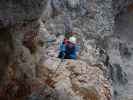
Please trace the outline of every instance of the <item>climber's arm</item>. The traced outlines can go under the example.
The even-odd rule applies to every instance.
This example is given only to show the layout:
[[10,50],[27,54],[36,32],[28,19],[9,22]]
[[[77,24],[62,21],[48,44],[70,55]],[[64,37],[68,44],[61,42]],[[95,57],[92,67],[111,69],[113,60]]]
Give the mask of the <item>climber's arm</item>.
[[62,43],[61,43],[59,48],[61,52],[65,52],[66,48],[66,46]]

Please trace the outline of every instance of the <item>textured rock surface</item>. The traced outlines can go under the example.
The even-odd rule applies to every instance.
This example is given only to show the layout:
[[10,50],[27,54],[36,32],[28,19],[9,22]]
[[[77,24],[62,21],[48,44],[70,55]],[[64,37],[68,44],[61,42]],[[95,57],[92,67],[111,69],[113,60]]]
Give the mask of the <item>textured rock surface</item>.
[[45,0],[37,0],[39,1],[29,0],[30,1],[23,0],[19,1],[15,0],[1,0],[0,3],[0,27],[9,25],[11,26],[15,24],[22,23],[26,22],[24,23],[26,23],[30,21],[37,20],[41,15],[47,3],[47,1]]
[[100,34],[101,37],[108,36],[112,35],[113,34],[114,22],[113,10],[112,5],[112,0],[96,0],[97,13],[96,14],[96,32]]
[[[133,26],[132,28],[133,16],[133,10],[131,5],[130,5],[125,9],[127,10],[123,9],[125,10],[120,14],[120,16],[116,18],[115,31],[115,37],[117,37],[117,39],[112,38],[114,39],[111,41],[115,41],[113,42],[109,42],[114,45],[109,47],[114,48],[109,52],[112,63],[119,64],[123,70],[126,75],[123,76],[126,77],[127,82],[128,80],[127,84],[120,86],[121,85],[115,86],[118,88],[115,88],[119,91],[118,94],[119,98],[120,96],[120,100],[122,99],[123,100],[127,99],[128,100],[133,99],[132,95],[133,93],[132,89],[133,85],[132,78],[133,77],[132,72],[133,68],[132,70],[132,54],[133,42],[131,38],[133,38],[132,32]],[[119,82],[122,83],[123,85],[123,82]],[[115,44],[117,45],[115,45],[113,44]]]
[[[122,19],[118,20],[121,12],[128,5],[128,10],[124,11],[132,11],[132,0],[64,0],[29,0],[27,1],[23,0],[19,1],[15,0],[1,0],[0,3],[0,49],[0,87],[3,87],[5,91],[2,95],[0,99],[4,100],[4,96],[10,100],[15,100],[16,94],[18,99],[22,100],[26,97],[31,100],[37,99],[58,100],[78,100],[112,100],[114,94],[114,100],[126,98],[132,99],[132,92],[130,88],[132,88],[132,81],[127,82],[127,80],[132,80],[132,73],[128,70],[132,70],[132,40],[132,34],[125,29],[121,34],[121,26],[123,30],[124,29],[123,24],[130,29],[132,29],[132,25],[131,21],[127,21],[131,23],[124,24],[127,20]],[[63,38],[63,32],[73,31],[77,32],[80,38],[81,42],[81,50],[79,54],[79,60],[75,61],[67,60],[61,63],[61,64],[57,69],[57,67],[60,62],[60,60],[56,58],[59,52],[58,47],[59,43]],[[40,87],[38,81],[41,81],[41,88],[32,92],[30,85],[34,83],[33,81],[37,82],[37,87]],[[40,96],[41,93],[44,94],[47,92],[50,94],[46,95]],[[124,23],[119,26],[119,22],[123,22]],[[0,93],[2,93],[2,89],[0,88]],[[46,98],[50,95],[53,97]],[[129,69],[124,68],[129,66]],[[115,27],[119,29],[117,31]],[[42,21],[38,20],[41,18]],[[129,36],[126,37],[127,33]],[[110,86],[111,84],[114,88]],[[37,80],[35,79],[40,78]]]
[[[1,58],[0,56],[1,62],[0,64],[1,68],[1,72],[3,72],[1,76],[1,78],[5,78],[4,70],[6,70],[12,66],[15,66],[16,73],[17,73],[16,77],[20,78],[22,73],[23,74],[27,74],[26,76],[30,77],[35,77],[35,70],[36,62],[34,55],[30,54],[35,51],[37,45],[35,45],[35,38],[37,35],[39,28],[39,24],[38,20],[40,17],[44,9],[46,4],[47,4],[46,0],[42,0],[36,1],[31,0],[27,2],[24,0],[20,1],[22,2],[15,0],[10,0],[4,1],[6,0],[1,0],[0,3],[0,9],[1,7],[0,14],[0,21],[1,39],[1,43],[0,41],[1,47]],[[3,58],[4,56],[4,60]],[[31,74],[30,72],[31,70]]]
[[1,0],[0,3],[0,9],[1,7],[0,14],[0,49],[0,77],[0,99],[3,100],[13,100],[17,99],[21,100],[25,98],[25,96],[29,95],[30,93],[30,85],[32,84],[32,80],[34,80],[36,76],[36,67],[41,57],[40,52],[37,52],[37,48],[40,46],[37,44],[39,40],[36,35],[39,33],[39,28],[40,24],[39,21],[38,21],[44,9],[47,2],[46,0],[40,0],[36,1],[32,0],[27,1],[23,0],[19,1],[15,0]]
[[[127,76],[126,76],[128,72],[123,68],[124,64],[123,63],[123,58],[127,57],[128,59],[129,58],[131,54],[129,51],[131,51],[131,47],[132,42],[130,42],[130,47],[129,50],[127,46],[126,46],[129,41],[130,37],[132,37],[132,35],[126,36],[121,33],[116,32],[117,25],[119,26],[116,21],[118,16],[115,15],[122,15],[119,13],[124,12],[121,10],[123,10],[127,11],[125,9],[128,5],[128,10],[131,11],[132,9],[132,4],[131,6],[132,0],[116,0],[118,1],[110,0],[93,0],[89,2],[85,1],[86,5],[91,5],[87,11],[90,11],[84,15],[84,14],[77,15],[77,13],[75,9],[74,11],[74,7],[78,7],[75,5],[81,4],[77,2],[79,1],[73,0],[73,3],[69,1],[61,2],[60,3],[56,0],[56,5],[54,8],[56,8],[58,13],[56,14],[58,15],[52,15],[55,17],[48,19],[45,23],[46,28],[52,33],[56,33],[57,36],[63,32],[72,30],[77,32],[79,33],[82,40],[82,44],[81,42],[83,48],[80,54],[80,58],[90,64],[104,63],[106,66],[106,76],[114,86],[116,86],[114,90],[118,88],[118,92],[114,91],[114,95],[119,94],[119,88],[122,92],[123,89],[121,87],[123,87],[127,82]],[[70,5],[69,8],[71,5],[73,4],[73,9],[70,9],[66,6]],[[133,25],[129,24],[124,24],[126,28],[127,26],[129,27]],[[49,4],[50,5],[46,8],[51,8],[51,12],[53,8],[50,4]],[[126,41],[124,37],[127,37],[127,41],[123,43],[122,41]],[[127,91],[129,91],[132,95],[132,92],[128,88]],[[119,100],[121,98],[114,98],[114,100],[118,99]],[[97,52],[96,48],[100,48],[97,50],[101,52]],[[129,63],[133,60],[129,59]],[[86,8],[87,9],[84,5],[84,12]],[[122,40],[118,39],[120,38],[124,38]],[[63,9],[60,12],[59,9]],[[128,30],[124,32],[128,33]],[[53,2],[53,6],[55,3],[55,2]],[[81,10],[82,11],[83,9],[78,10],[80,11]],[[119,86],[117,85],[120,85],[121,84],[120,88]],[[51,13],[48,14],[52,14],[52,11]],[[69,2],[68,4],[66,3]]]
[[69,60],[65,60],[64,62],[60,62],[60,59],[54,58],[50,58],[43,62],[43,63],[40,69],[40,74],[42,74],[42,78],[49,79],[47,80],[51,80],[54,82],[51,82],[51,86],[54,87],[57,92],[58,98],[59,96],[58,100],[112,100],[112,93],[111,88],[108,82],[104,76],[103,71],[98,67],[101,66],[102,68],[102,65],[96,66],[98,65],[90,66],[84,62],[79,60],[75,61]]
[[122,10],[128,6],[133,3],[133,0],[116,0],[118,1],[114,0],[113,1],[114,13],[115,15],[120,13]]

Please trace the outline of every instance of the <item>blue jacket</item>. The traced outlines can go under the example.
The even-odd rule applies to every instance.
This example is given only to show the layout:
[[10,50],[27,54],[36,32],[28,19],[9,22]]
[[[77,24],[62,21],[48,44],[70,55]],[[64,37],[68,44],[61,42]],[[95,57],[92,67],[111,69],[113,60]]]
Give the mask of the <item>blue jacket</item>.
[[[71,59],[77,59],[77,52],[79,51],[80,47],[79,45],[75,45],[75,49],[73,49],[71,53],[68,55],[70,58]],[[68,52],[70,51],[67,51],[66,46],[63,42],[60,44],[60,51],[61,53],[62,51],[65,56],[66,52]]]

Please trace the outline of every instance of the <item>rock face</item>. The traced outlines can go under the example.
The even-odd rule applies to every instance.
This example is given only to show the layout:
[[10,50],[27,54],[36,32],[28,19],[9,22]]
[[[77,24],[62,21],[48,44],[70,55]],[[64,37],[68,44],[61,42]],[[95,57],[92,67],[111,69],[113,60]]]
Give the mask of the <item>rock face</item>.
[[[113,48],[112,49],[112,50],[110,49],[109,51],[111,61],[114,65],[114,63],[120,66],[121,66],[122,69],[125,75],[124,76],[128,82],[127,83],[127,84],[120,86],[121,87],[117,86],[115,87],[117,87],[117,91],[119,91],[117,95],[119,96],[121,100],[127,99],[128,100],[132,99],[133,98],[132,95],[133,91],[132,90],[133,83],[132,80],[131,76],[132,78],[132,66],[131,68],[132,64],[132,49],[131,49],[133,46],[132,40],[131,38],[133,37],[132,34],[132,17],[133,19],[132,15],[133,15],[132,5],[129,5],[128,7],[123,10],[125,11],[123,11],[119,14],[120,15],[116,17],[115,32],[115,37],[117,38],[113,38],[112,42],[110,42],[110,48]],[[123,82],[119,82],[121,83],[123,84]],[[115,44],[117,45],[114,45]]]
[[131,0],[116,0],[118,1],[114,0],[113,2],[114,12],[115,15],[120,13],[122,10],[128,6],[133,3],[133,1]]
[[30,94],[31,89],[29,88],[29,84],[32,84],[32,80],[35,79],[36,75],[36,67],[41,56],[40,55],[36,56],[37,47],[38,45],[36,44],[37,42],[36,38],[39,31],[40,22],[38,21],[48,1],[44,0],[34,1],[35,0],[26,1],[24,0],[20,1],[14,0],[10,0],[4,1],[6,0],[1,0],[0,3],[0,9],[1,7],[0,14],[0,33],[1,31],[0,38],[0,76],[0,90],[1,94],[0,99],[3,100],[14,100],[17,98],[21,99],[25,97],[26,95]]
[[[132,65],[132,38],[128,39],[129,37],[126,39],[124,33],[119,32],[121,27],[117,24],[122,20],[118,20],[121,11],[127,7],[129,11],[132,11],[132,0],[64,0],[27,0],[29,1],[23,0],[19,1],[15,0],[1,0],[0,3],[0,59],[0,94],[1,92],[0,99],[3,100],[22,100],[26,99],[33,100],[44,100],[42,99],[51,100],[114,100],[121,99],[121,86],[125,86],[132,75],[126,76],[128,70],[126,71],[123,66],[127,66]],[[58,46],[63,37],[63,32],[70,32],[74,31],[78,33],[80,39],[81,49],[79,53],[79,59],[76,61],[66,60],[60,63],[60,59],[57,58],[59,50],[58,51]],[[132,81],[130,81],[128,89],[130,93],[127,94],[132,94],[132,91],[130,89],[132,86]],[[34,81],[36,84],[37,90],[33,91],[34,85]],[[131,33],[127,34],[132,37]],[[49,94],[45,95],[46,91]],[[114,97],[119,96],[120,98]],[[130,23],[131,27],[133,25]],[[124,92],[125,94],[128,92]]]
[[97,11],[96,16],[96,31],[99,35],[100,33],[100,36],[104,37],[105,36],[109,36],[113,34],[114,22],[113,10],[112,5],[112,0],[96,0],[96,7]]
[[[73,30],[74,31],[78,32],[80,36],[82,41],[81,46],[82,44],[82,50],[80,53],[80,58],[83,60],[88,62],[89,64],[102,63],[106,65],[107,69],[106,76],[115,87],[114,88],[114,95],[119,95],[119,91],[123,90],[121,87],[122,86],[127,83],[127,75],[129,71],[127,72],[125,68],[123,67],[125,62],[125,58],[129,60],[129,62],[128,63],[126,59],[127,64],[126,67],[132,60],[131,53],[132,43],[130,37],[133,37],[132,36],[128,30],[124,29],[124,27],[122,27],[123,31],[127,33],[129,35],[127,36],[121,34],[126,34],[118,30],[116,30],[117,28],[121,30],[121,26],[120,26],[117,21],[119,14],[120,16],[123,11],[122,10],[131,12],[133,7],[132,6],[133,1],[131,0],[101,0],[94,0],[96,1],[90,0],[88,1],[84,0],[83,2],[80,0],[76,0],[60,2],[57,0],[55,2],[51,0],[49,4],[45,13],[49,11],[48,15],[53,15],[53,17],[46,21],[45,20],[45,16],[41,18],[45,21],[45,25],[49,32],[54,33],[56,33],[56,37],[57,36],[64,32]],[[126,27],[128,26],[131,30],[131,24],[127,23],[126,26],[124,23],[125,28]],[[122,19],[119,21],[125,23],[128,19]],[[52,13],[52,9],[56,9],[57,13],[55,14]],[[79,14],[81,10],[83,12],[87,11],[85,10],[86,8],[88,12],[81,14]],[[96,48],[98,48],[98,56],[95,51],[96,50],[97,52]],[[123,98],[115,98],[114,96],[114,100],[118,99],[118,100]],[[78,8],[82,7],[85,9],[79,9]],[[77,11],[73,8],[77,8],[78,12]],[[132,91],[128,89],[127,89],[127,91]],[[125,95],[123,94],[120,93],[121,95]],[[120,87],[117,85],[120,85],[121,83]],[[130,19],[132,19],[131,16]],[[52,7],[51,5],[52,2]],[[83,5],[85,6],[80,6]]]
[[[52,87],[54,87],[57,92],[58,98],[58,100],[110,100],[112,99],[111,88],[108,82],[105,77],[104,78],[103,72],[97,65],[91,66],[84,62],[79,60],[75,61],[70,60],[66,60],[63,62],[60,60],[56,58],[50,58],[43,62],[43,63],[40,69],[41,70],[40,74],[47,80],[52,80],[51,84],[49,83]],[[102,65],[98,65],[101,66],[102,68]]]
[[[34,44],[33,41],[34,41],[39,29],[39,24],[38,19],[39,19],[46,4],[47,3],[46,0],[34,1],[33,0],[26,2],[28,1],[23,0],[20,2],[19,0],[19,2],[15,0],[9,0],[5,1],[4,0],[0,1],[1,8],[0,13],[0,22],[1,40],[1,65],[0,63],[1,69],[8,68],[5,66],[10,66],[14,65],[17,66],[21,66],[20,68],[24,68],[22,66],[25,66],[25,68],[23,69],[28,68],[27,66],[31,66],[31,70],[32,68],[32,66],[35,66],[35,61],[31,58],[33,58],[31,53],[32,51],[33,47],[30,47]],[[31,76],[36,76],[32,74],[36,72],[33,71]],[[4,60],[3,58],[4,55]],[[18,60],[20,61],[15,61]],[[30,50],[30,52],[28,51]],[[25,69],[27,70],[29,69]]]
[[1,7],[0,14],[0,27],[3,27],[9,25],[11,26],[18,23],[24,23],[24,22],[26,23],[30,21],[37,20],[41,15],[44,9],[47,2],[46,0],[40,0],[36,1],[32,0],[26,1],[24,0],[20,1],[14,0],[10,0],[4,1],[6,0],[1,0],[0,3],[0,9]]

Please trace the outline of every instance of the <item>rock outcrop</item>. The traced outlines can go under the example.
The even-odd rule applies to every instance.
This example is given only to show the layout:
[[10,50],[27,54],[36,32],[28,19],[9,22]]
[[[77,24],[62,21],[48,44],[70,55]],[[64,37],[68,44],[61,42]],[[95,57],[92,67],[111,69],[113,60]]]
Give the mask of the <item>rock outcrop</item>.
[[6,0],[1,0],[0,3],[0,9],[1,7],[0,14],[0,49],[0,81],[0,99],[3,100],[14,100],[18,98],[21,99],[30,94],[31,91],[30,86],[35,78],[36,76],[36,67],[41,56],[39,54],[36,58],[36,53],[38,45],[37,46],[37,42],[38,40],[36,38],[39,32],[39,25],[40,27],[39,18],[41,17],[43,10],[44,10],[47,3],[47,0],[40,0],[36,1],[32,0],[27,1],[23,0],[19,1],[15,0],[10,0],[4,1]]
[[69,60],[64,60],[63,63],[60,59],[54,58],[52,57],[43,62],[41,68],[40,66],[40,71],[39,73],[42,78],[48,82],[48,85],[54,88],[55,88],[56,91],[58,96],[58,100],[112,100],[112,94],[111,87],[107,80],[104,76],[103,71],[99,68],[102,68],[102,65],[88,65],[88,64],[84,62],[79,60],[75,61]]

